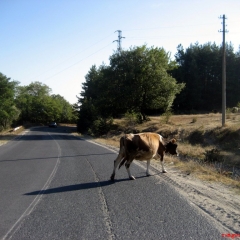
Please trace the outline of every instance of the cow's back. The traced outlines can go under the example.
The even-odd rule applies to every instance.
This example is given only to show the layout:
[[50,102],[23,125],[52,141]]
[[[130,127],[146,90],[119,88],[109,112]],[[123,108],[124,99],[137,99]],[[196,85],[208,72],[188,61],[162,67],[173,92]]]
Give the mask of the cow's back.
[[158,149],[159,145],[159,144],[162,140],[160,135],[156,133],[143,133],[139,134],[140,137],[143,142],[149,146],[149,148],[154,149],[152,150]]
[[128,153],[133,153],[131,154],[138,152],[139,150],[142,151],[148,151],[149,149],[148,145],[144,142],[142,141],[140,136],[138,135],[140,134],[126,134],[125,137],[125,143],[124,141],[125,147]]
[[126,155],[134,159],[139,160],[146,160],[150,159],[154,156],[155,156],[158,150],[159,146],[160,139],[160,135],[159,135],[155,133],[141,133],[139,134],[126,134],[125,136],[125,140],[124,144],[125,144]]

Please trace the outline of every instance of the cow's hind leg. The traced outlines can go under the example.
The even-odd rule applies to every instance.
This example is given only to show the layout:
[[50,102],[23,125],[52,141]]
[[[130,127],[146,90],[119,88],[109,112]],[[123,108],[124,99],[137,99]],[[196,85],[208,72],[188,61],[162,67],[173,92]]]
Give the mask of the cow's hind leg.
[[120,152],[118,155],[118,156],[114,162],[114,166],[112,175],[111,176],[111,180],[114,181],[116,169],[119,164],[123,158],[123,154]]
[[164,168],[164,164],[163,160],[161,160],[162,170],[163,173],[167,173],[166,169]]
[[131,180],[135,180],[135,178],[132,174],[131,176],[130,167],[130,166],[133,160],[128,160],[125,165],[126,169],[128,173],[130,181]]
[[147,160],[147,165],[146,176],[150,176],[149,169],[150,164],[150,160]]
[[162,167],[162,171],[163,173],[167,173],[166,169],[164,167],[163,154],[160,159],[161,165]]

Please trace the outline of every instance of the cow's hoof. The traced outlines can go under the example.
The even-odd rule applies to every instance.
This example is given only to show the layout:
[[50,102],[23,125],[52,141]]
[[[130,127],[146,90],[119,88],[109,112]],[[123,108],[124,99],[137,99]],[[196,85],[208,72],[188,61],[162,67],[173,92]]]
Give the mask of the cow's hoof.
[[112,174],[110,178],[112,180],[110,181],[115,181],[114,177],[115,178],[114,174],[113,176]]
[[162,170],[162,173],[167,173],[167,171],[166,170]]
[[129,180],[135,180],[135,177],[133,176],[128,177],[131,179]]

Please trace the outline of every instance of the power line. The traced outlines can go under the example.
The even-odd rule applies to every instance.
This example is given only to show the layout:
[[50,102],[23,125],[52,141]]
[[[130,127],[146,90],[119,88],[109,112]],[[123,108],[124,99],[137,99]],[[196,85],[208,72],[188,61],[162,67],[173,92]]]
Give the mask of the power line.
[[[88,49],[91,48],[99,43],[112,35],[111,33],[110,35],[109,35],[95,43],[79,52],[66,59],[62,61],[58,64],[55,65],[49,69],[44,71],[37,75],[31,78],[31,79],[35,79],[34,78],[42,76],[44,74],[45,74],[50,71],[59,66],[65,62],[69,60],[74,57],[75,57],[81,53],[82,53]],[[87,58],[92,55],[94,54],[92,54],[86,57]],[[99,51],[102,50],[101,48]],[[75,65],[74,63],[72,66]],[[108,47],[110,45],[109,43]],[[64,71],[67,69],[63,70]],[[80,61],[82,61],[81,59]]]
[[[186,37],[188,38],[193,36],[196,37],[196,34],[177,34],[173,35],[169,35],[155,36],[148,36],[146,35],[142,37],[141,36],[139,37],[128,37],[128,39],[139,39],[141,40],[144,39],[142,40],[147,39],[157,39],[170,38],[170,37],[172,38],[181,36],[182,37]],[[208,34],[201,34],[198,36],[214,36],[217,34],[210,33]]]
[[82,59],[66,68],[55,74],[45,79],[46,80],[47,80],[61,73],[70,68],[74,66],[80,62],[95,54],[100,51],[104,49],[110,45],[113,43],[111,43],[109,44],[95,52]]
[[144,28],[128,29],[124,29],[124,31],[139,31],[148,30],[163,29],[178,28],[194,27],[199,26],[204,26],[215,25],[218,23],[200,23],[202,24],[197,24],[181,25],[165,26],[150,28]]

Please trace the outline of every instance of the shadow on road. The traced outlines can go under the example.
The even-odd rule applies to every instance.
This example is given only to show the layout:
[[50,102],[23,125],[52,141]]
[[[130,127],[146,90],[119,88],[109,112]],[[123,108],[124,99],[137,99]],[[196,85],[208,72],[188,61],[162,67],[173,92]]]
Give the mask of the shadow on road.
[[45,132],[62,133],[68,133],[77,132],[77,127],[67,126],[59,126],[56,128],[51,128],[47,126],[42,126],[40,127],[36,127],[30,128],[30,131],[35,132],[33,131],[40,132]]
[[[23,194],[26,195],[44,195],[58,193],[66,192],[77,191],[81,190],[90,189],[108,186],[119,182],[131,181],[133,181],[128,179],[130,178],[127,178],[123,179],[115,179],[114,181],[108,180],[97,182],[93,182],[77,184],[65,186],[58,187],[44,190],[40,190],[27,193]],[[145,178],[150,176],[138,176],[140,177],[136,177],[136,179]]]
[[[113,181],[109,180],[98,182],[93,182],[77,184],[73,185],[58,187],[45,190],[34,191],[32,192],[26,193],[23,195],[35,195],[44,194],[42,195],[49,194],[58,193],[75,191],[89,189],[97,188],[102,187],[108,186],[118,182],[129,181],[130,181],[128,178],[126,179],[121,179]],[[140,177],[138,178],[143,178],[141,177]]]
[[[77,138],[73,136],[74,135],[68,135],[70,134],[77,131],[77,129],[76,127],[64,126],[60,126],[56,128],[50,128],[46,126],[40,126],[36,127],[33,127],[25,130],[27,130],[32,132],[36,132],[36,136],[35,134],[29,135],[22,135],[21,132],[15,132],[9,131],[8,134],[1,134],[0,132],[0,140],[4,141],[8,141],[12,140],[15,141],[24,140],[28,141],[35,140],[52,140],[52,138],[49,134],[60,140],[62,139],[75,140],[78,139]],[[39,135],[38,136],[37,132],[43,132],[47,134]],[[79,140],[83,140],[80,138],[78,138]]]

